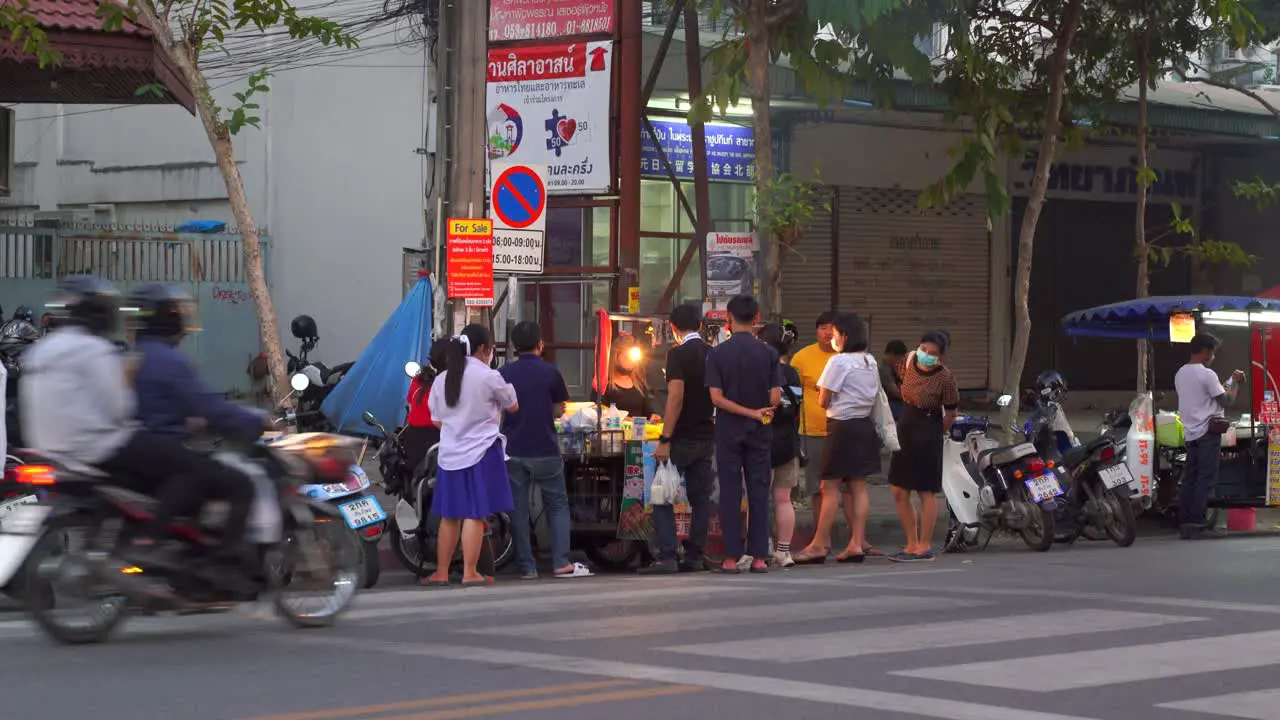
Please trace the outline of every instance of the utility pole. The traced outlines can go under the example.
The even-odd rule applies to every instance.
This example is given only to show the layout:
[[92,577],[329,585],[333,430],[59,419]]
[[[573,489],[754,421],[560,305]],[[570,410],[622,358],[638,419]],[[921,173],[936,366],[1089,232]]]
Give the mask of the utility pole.
[[[439,185],[440,211],[435,219],[437,257],[443,257],[445,219],[449,217],[481,217],[485,214],[486,122],[487,37],[488,31],[487,3],[474,0],[441,0],[439,71],[438,112],[441,130],[437,147],[436,179]],[[437,259],[438,292],[444,292],[447,285],[440,267],[444,262]]]

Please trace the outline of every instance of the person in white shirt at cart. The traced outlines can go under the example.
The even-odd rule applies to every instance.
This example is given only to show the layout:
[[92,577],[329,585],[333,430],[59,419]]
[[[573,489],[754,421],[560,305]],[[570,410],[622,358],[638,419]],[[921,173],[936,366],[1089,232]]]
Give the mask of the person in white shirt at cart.
[[1226,383],[1220,383],[1217,374],[1210,369],[1221,340],[1209,333],[1198,333],[1190,340],[1190,359],[1176,372],[1175,383],[1187,454],[1184,472],[1180,487],[1178,505],[1180,536],[1187,540],[1219,535],[1211,528],[1206,528],[1205,520],[1209,491],[1217,481],[1220,459],[1221,438],[1230,426],[1223,412],[1237,397],[1239,386],[1245,379],[1245,372],[1236,369]]
[[502,412],[515,413],[519,409],[515,388],[490,366],[494,349],[490,334],[484,326],[472,324],[448,341],[445,371],[434,380],[428,398],[428,405],[433,421],[441,427],[437,477],[431,511],[441,519],[438,539],[437,570],[422,583],[429,587],[448,587],[451,562],[460,537],[463,551],[463,586],[493,585],[494,578],[478,573],[477,566],[484,538],[484,519],[491,515],[513,511],[514,504],[506,466],[505,442],[499,431]]

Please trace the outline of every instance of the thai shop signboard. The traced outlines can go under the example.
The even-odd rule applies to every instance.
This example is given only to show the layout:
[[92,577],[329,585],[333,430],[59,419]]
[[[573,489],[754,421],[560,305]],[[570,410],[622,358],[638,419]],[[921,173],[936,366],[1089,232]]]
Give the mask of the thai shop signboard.
[[[754,182],[755,172],[753,131],[751,127],[722,124],[705,124],[708,176],[711,181]],[[668,178],[667,170],[658,152],[659,143],[672,165],[677,178],[691,180],[693,176],[693,151],[692,128],[681,120],[655,120],[651,122],[658,138],[651,136],[647,130],[642,130],[641,147],[641,175],[647,177]]]
[[546,189],[549,194],[586,194],[607,192],[611,185],[609,110],[610,106],[612,43],[605,41],[495,49],[488,52],[487,93],[487,139],[489,160],[546,167]]
[[615,0],[489,0],[489,42],[552,39],[578,35],[612,35],[615,25]]

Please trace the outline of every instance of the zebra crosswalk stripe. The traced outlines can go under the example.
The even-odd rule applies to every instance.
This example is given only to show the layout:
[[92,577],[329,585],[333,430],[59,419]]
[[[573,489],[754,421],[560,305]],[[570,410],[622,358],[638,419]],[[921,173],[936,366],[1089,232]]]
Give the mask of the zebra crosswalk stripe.
[[894,675],[953,682],[977,686],[1040,692],[1072,690],[1274,665],[1280,662],[1280,631],[1264,631],[1103,649],[909,670],[893,671]]
[[1280,715],[1280,688],[1249,692],[1245,692],[1162,704],[1155,706],[1160,708],[1216,715],[1247,720],[1273,720]]
[[1074,636],[1201,621],[1205,618],[1093,609],[1006,616],[995,618],[898,625],[873,629],[789,636],[785,644],[780,645],[775,638],[770,638],[670,647],[665,649],[679,653],[717,657],[761,657],[776,662],[804,662],[938,648],[960,647],[1032,639]]

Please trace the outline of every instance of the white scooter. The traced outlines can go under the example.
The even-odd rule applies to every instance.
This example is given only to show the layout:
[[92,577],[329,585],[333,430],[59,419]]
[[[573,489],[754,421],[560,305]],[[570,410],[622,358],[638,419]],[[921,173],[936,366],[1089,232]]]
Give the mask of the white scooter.
[[[948,503],[948,526],[944,553],[985,548],[996,531],[1001,530],[1020,535],[1029,547],[1037,551],[1047,551],[1053,546],[1055,537],[1054,512],[1064,491],[1051,464],[1047,463],[1029,442],[1002,446],[987,436],[988,419],[962,416],[954,423],[948,436],[944,438],[942,479],[943,491]],[[996,402],[1005,408],[1013,399],[1006,395]],[[1021,428],[1014,428],[1015,435],[1021,435]]]

